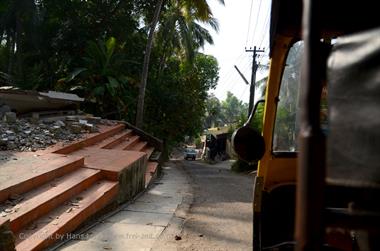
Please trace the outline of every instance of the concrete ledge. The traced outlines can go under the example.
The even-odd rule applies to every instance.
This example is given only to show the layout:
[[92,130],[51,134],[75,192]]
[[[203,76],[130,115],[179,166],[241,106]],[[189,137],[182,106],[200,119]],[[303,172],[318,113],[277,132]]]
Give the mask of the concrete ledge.
[[117,199],[117,203],[121,204],[131,199],[140,192],[145,189],[145,176],[147,165],[147,160],[146,155],[144,157],[139,159],[120,172],[118,177],[119,183],[119,193]]

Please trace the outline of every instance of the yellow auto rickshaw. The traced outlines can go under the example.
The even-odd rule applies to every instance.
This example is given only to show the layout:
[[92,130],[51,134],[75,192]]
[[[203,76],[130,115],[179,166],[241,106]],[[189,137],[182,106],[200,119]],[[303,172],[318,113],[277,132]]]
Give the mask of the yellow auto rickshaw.
[[248,124],[234,133],[232,141],[239,157],[249,162],[260,161],[254,183],[253,250],[380,250],[380,27],[380,19],[376,1],[296,0],[272,0],[270,35],[270,70],[267,82],[262,132],[255,132]]

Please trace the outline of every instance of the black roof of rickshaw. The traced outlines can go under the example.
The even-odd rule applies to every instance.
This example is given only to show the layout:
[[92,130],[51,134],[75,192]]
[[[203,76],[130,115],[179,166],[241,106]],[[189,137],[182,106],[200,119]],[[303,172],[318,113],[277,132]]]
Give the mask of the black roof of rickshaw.
[[[321,32],[321,37],[330,38],[363,30],[380,27],[380,11],[377,7],[377,1],[369,0],[356,1],[328,0],[319,0],[319,21]],[[277,35],[280,35],[292,37],[297,40],[301,38],[303,1],[301,0],[272,0],[270,34],[270,46],[272,50]]]

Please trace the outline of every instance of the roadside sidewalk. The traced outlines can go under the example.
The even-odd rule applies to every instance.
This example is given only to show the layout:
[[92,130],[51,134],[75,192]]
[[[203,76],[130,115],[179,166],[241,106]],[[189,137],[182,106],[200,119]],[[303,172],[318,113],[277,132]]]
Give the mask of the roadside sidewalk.
[[[151,187],[133,202],[123,207],[107,218],[98,223],[94,227],[79,235],[73,235],[71,239],[80,239],[71,241],[56,250],[69,251],[76,251],[97,250],[102,251],[106,250],[121,251],[150,250],[163,231],[170,225],[176,224],[175,219],[184,217],[188,208],[185,206],[190,204],[189,200],[191,192],[191,187],[184,171],[173,162],[169,162],[163,169],[164,176],[160,179],[157,179]],[[176,217],[173,217],[175,213]]]

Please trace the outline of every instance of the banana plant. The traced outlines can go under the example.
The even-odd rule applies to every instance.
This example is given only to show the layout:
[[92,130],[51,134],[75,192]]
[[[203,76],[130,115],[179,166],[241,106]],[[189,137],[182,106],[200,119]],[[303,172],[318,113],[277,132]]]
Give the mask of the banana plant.
[[126,59],[124,54],[122,51],[125,45],[119,45],[114,37],[110,37],[106,41],[102,40],[98,41],[90,41],[85,51],[85,55],[82,59],[84,67],[79,67],[73,70],[63,81],[70,86],[70,91],[82,92],[87,100],[97,104],[100,112],[108,112],[110,107],[117,108],[117,111],[126,110],[127,98],[128,100],[129,83],[134,81],[123,73],[123,68],[125,68],[127,63],[136,63]]

